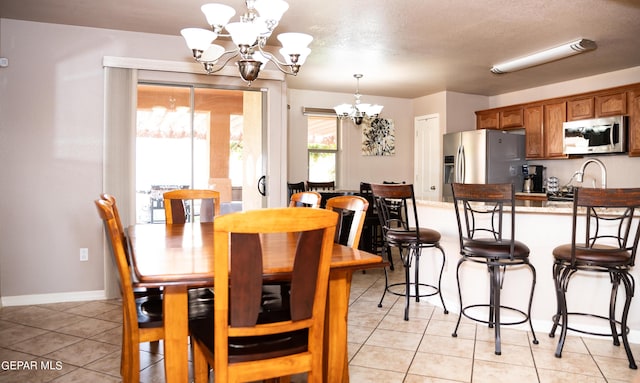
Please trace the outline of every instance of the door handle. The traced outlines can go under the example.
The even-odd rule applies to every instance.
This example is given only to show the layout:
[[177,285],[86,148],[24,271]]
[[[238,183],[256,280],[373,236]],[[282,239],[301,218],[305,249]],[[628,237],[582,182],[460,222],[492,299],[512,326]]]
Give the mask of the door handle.
[[258,190],[258,191],[262,196],[266,196],[266,176],[264,175],[259,178],[257,186]]
[[434,185],[433,184],[430,188],[430,190],[436,190],[436,186]]

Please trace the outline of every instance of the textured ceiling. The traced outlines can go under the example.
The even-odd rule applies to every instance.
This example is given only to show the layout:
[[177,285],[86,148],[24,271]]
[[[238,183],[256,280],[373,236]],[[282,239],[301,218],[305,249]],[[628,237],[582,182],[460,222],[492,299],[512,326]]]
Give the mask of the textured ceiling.
[[[313,35],[312,52],[297,77],[286,77],[289,88],[353,93],[355,86],[354,73],[364,73],[360,88],[362,94],[413,98],[445,90],[475,94],[492,95],[633,67],[640,65],[640,0],[534,0],[524,1],[502,0],[322,0],[289,0],[290,7],[275,32],[304,32]],[[207,0],[1,0],[0,17],[6,18],[173,35],[178,36],[181,27],[208,27],[199,7]],[[581,37],[596,41],[598,48],[594,51],[514,73],[495,75],[488,70],[494,64],[573,41]],[[240,11],[244,9],[244,0],[220,0]],[[273,36],[268,43],[279,45]]]

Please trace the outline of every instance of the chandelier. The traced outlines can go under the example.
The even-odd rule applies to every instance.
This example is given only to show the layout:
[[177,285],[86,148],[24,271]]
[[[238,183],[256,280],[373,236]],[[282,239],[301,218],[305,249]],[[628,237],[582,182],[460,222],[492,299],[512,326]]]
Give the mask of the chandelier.
[[360,99],[361,95],[359,91],[359,80],[364,76],[361,74],[354,74],[353,77],[357,80],[355,96],[355,105],[347,104],[343,104],[335,106],[334,109],[338,117],[342,119],[350,118],[356,125],[360,125],[365,118],[370,119],[377,118],[383,108],[383,105],[371,104],[363,104]]
[[[261,69],[267,62],[271,62],[282,72],[288,75],[296,75],[311,51],[308,45],[313,39],[311,35],[300,33],[281,33],[276,37],[282,45],[280,52],[284,60],[280,61],[272,54],[264,50],[267,41],[278,24],[282,16],[289,7],[288,3],[282,0],[245,0],[247,9],[238,22],[229,22],[236,12],[232,7],[222,4],[214,3],[204,4],[201,8],[212,30],[197,28],[184,28],[181,32],[196,61],[202,64],[208,75],[219,71],[225,67],[233,58],[238,57],[237,64],[241,77],[250,84],[257,78]],[[236,47],[230,50],[213,43],[218,37],[230,38]]]

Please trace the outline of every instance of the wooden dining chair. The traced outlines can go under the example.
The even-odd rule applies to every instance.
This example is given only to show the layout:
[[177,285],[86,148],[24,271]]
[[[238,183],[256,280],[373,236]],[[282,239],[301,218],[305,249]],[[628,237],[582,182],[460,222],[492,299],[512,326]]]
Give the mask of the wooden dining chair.
[[[194,378],[196,383],[208,382],[208,365],[213,366],[215,382],[241,382],[271,379],[307,372],[308,382],[314,383],[323,381],[323,336],[330,263],[332,254],[333,242],[338,215],[334,212],[323,209],[268,208],[225,215],[216,219],[214,230],[215,257],[214,272],[215,307],[213,319],[201,319],[190,321],[190,332],[193,345]],[[291,283],[291,303],[289,312],[272,317],[261,311],[261,290],[263,283],[263,263],[262,247],[268,244],[262,234],[282,233],[299,236],[296,247],[284,256],[293,258],[293,271],[285,275]]]
[[307,190],[310,191],[331,191],[335,190],[335,181],[321,182],[317,182],[307,181]]
[[214,218],[220,214],[220,205],[221,201],[219,192],[207,189],[177,189],[169,191],[163,193],[165,211],[166,223],[179,223],[194,222],[196,214],[195,205],[195,200],[200,200],[199,222],[213,222]]
[[289,207],[310,207],[315,208],[319,207],[321,203],[322,197],[319,192],[311,191],[307,191],[303,192],[294,193],[291,197]]
[[123,324],[122,335],[121,366],[121,375],[125,383],[140,382],[140,360],[139,343],[158,341],[164,339],[164,332],[162,318],[150,317],[140,310],[140,306],[136,301],[134,290],[137,284],[132,281],[132,274],[131,267],[128,261],[128,252],[121,223],[117,220],[113,204],[107,200],[101,199],[95,201],[98,213],[103,222],[110,251],[118,271],[118,280],[122,295]]
[[[162,288],[155,288],[134,287],[133,291],[136,298],[137,310],[142,314],[152,317],[160,318],[162,314]],[[125,236],[123,225],[120,216],[115,196],[108,193],[102,193],[99,199],[107,201],[111,204],[113,210],[114,216],[120,235],[124,238]]]
[[328,199],[325,208],[329,210],[336,211],[340,216],[336,229],[336,234],[333,242],[354,248],[358,248],[365,220],[366,214],[369,204],[365,198],[353,195],[346,195],[344,196],[339,196]]

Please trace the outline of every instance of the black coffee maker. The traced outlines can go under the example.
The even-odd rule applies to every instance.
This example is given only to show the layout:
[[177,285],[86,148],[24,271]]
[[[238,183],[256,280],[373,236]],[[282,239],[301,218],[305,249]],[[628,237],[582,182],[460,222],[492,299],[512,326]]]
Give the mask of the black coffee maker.
[[543,186],[544,175],[543,173],[545,168],[541,165],[532,165],[526,164],[522,165],[523,177],[524,177],[523,192],[534,193],[544,193]]

